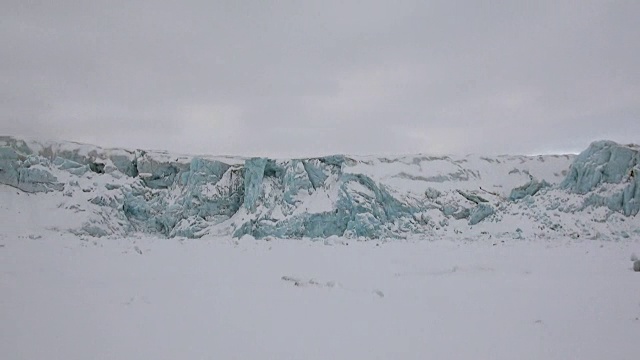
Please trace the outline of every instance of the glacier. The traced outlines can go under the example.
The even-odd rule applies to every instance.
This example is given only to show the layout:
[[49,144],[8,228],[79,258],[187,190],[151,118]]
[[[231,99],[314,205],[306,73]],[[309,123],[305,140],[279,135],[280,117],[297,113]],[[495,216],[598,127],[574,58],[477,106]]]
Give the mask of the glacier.
[[71,142],[42,141],[2,136],[0,142],[0,185],[56,202],[56,208],[70,213],[80,222],[76,227],[58,230],[93,237],[145,233],[170,237],[198,238],[209,234],[259,238],[325,238],[336,236],[357,239],[399,239],[411,237],[484,236],[520,238],[524,235],[550,238],[560,235],[591,238],[616,238],[640,233],[640,164],[640,147],[607,141],[596,141],[578,155],[512,156],[439,156],[413,155],[388,157],[335,155],[314,158],[286,159],[198,156],[146,150],[109,149]]

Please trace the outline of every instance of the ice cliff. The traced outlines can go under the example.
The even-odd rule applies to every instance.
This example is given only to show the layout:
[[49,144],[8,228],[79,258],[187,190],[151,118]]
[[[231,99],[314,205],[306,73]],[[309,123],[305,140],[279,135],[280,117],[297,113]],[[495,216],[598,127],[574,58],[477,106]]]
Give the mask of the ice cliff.
[[585,206],[606,206],[612,210],[622,212],[628,216],[637,215],[640,209],[640,159],[640,147],[632,145],[625,146],[609,141],[599,141],[594,143],[577,157],[572,166],[570,172],[562,184],[564,188],[579,194],[588,195],[585,200]]
[[[31,194],[25,201],[55,202],[55,211],[68,213],[74,221],[47,227],[87,236],[123,236],[140,232],[172,237],[196,238],[206,235],[300,238],[326,238],[334,235],[360,239],[452,236],[463,237],[485,236],[514,238],[568,236],[625,238],[640,233],[640,182],[639,147],[605,141],[595,142],[579,155],[432,157],[428,156],[364,157],[338,155],[305,159],[244,158],[177,155],[156,151],[109,149],[68,142],[47,142],[0,137],[0,186],[4,197]],[[11,211],[11,200],[5,200],[5,211]]]

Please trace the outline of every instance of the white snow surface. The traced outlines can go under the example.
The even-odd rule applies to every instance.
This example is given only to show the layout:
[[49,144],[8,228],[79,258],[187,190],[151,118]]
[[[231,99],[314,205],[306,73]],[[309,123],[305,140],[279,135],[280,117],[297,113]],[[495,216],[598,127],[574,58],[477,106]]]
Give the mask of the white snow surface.
[[0,344],[2,359],[67,359],[440,359],[637,359],[640,347],[640,274],[631,270],[630,254],[640,251],[639,241],[613,242],[563,239],[507,242],[446,240],[431,241],[407,240],[361,242],[333,237],[325,241],[210,238],[197,239],[119,238],[91,239],[56,233],[40,237],[16,235],[5,228],[0,239]]

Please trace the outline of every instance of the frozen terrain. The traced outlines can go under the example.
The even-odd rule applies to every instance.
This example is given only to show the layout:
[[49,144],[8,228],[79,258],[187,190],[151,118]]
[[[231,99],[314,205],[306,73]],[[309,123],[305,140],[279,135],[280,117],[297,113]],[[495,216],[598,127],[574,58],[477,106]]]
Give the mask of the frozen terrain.
[[640,272],[633,272],[631,258],[640,253],[640,149],[603,140],[592,144],[579,155],[521,156],[444,156],[352,157],[341,155],[309,159],[273,159],[175,155],[156,151],[112,149],[66,142],[49,142],[1,137],[0,142],[0,359],[30,359],[428,359],[637,359],[640,354]]
[[35,238],[3,235],[0,239],[0,347],[1,359],[83,360],[88,359],[364,359],[637,359],[640,353],[640,274],[631,270],[630,254],[640,252],[638,240],[617,241],[557,239],[552,240],[470,241],[357,241],[335,238],[324,241],[201,239],[175,239],[139,238],[84,240],[68,235]]

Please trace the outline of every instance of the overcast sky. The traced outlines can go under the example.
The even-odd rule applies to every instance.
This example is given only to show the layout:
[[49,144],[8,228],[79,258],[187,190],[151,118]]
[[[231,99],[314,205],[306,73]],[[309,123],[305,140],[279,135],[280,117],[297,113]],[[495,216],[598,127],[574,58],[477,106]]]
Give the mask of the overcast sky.
[[120,0],[100,1],[2,0],[0,6],[0,134],[81,141],[106,146],[164,149],[186,153],[297,156],[337,153],[364,154],[416,153],[534,153],[580,151],[595,139],[606,138],[621,142],[640,142],[640,1],[543,0],[533,1],[343,1],[312,1]]

